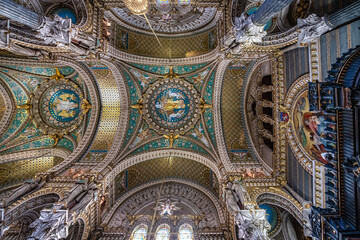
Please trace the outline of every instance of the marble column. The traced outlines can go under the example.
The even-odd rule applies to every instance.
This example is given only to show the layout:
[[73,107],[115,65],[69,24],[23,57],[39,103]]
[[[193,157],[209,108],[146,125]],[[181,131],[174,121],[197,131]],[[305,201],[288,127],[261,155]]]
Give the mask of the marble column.
[[298,25],[299,31],[298,42],[301,44],[306,44],[319,37],[329,31],[341,25],[351,21],[355,19],[359,16],[360,8],[360,0],[357,1],[338,11],[334,13],[329,16],[320,17],[315,14],[310,14],[307,18],[303,19],[298,19]]
[[292,2],[294,0],[266,0],[258,9],[254,14],[253,23],[258,26],[265,26],[268,21],[271,18]]
[[326,20],[328,20],[326,22],[329,26],[333,28],[341,25],[351,21],[359,17],[360,11],[360,0],[356,0],[358,1],[354,2],[346,7],[330,15],[329,16]]
[[11,0],[0,0],[0,15],[1,15],[13,21],[30,27],[34,29],[38,28],[42,25],[43,21],[43,16],[32,11],[32,10],[28,9],[21,5],[16,3]]

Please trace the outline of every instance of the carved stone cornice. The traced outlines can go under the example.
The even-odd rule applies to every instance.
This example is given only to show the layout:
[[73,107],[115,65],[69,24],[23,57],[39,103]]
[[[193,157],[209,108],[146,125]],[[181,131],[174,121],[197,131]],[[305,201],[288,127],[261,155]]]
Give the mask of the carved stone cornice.
[[125,136],[127,129],[127,124],[129,120],[129,116],[128,111],[124,110],[129,106],[128,99],[129,99],[126,86],[125,81],[121,75],[119,67],[112,63],[103,59],[102,62],[108,66],[112,72],[116,80],[120,96],[120,110],[121,112],[119,122],[120,124],[116,133],[116,135],[109,152],[108,152],[106,156],[98,166],[92,169],[91,173],[100,173],[117,157],[121,150],[120,148]]
[[10,126],[14,115],[16,111],[16,104],[11,92],[7,85],[0,82],[0,96],[3,100],[5,105],[3,110],[3,115],[0,122],[0,137],[5,133],[5,129],[6,129]]
[[[184,37],[193,35],[195,30],[197,31],[195,32],[203,32],[209,30],[215,26],[216,26],[219,20],[222,15],[221,11],[217,11],[217,13],[215,8],[215,13],[212,18],[207,24],[199,25],[199,27],[194,29],[187,30],[186,32],[173,32],[167,33],[157,32],[156,35],[165,37],[168,36],[175,37],[173,36],[180,37]],[[134,27],[119,19],[116,15],[112,9],[111,11],[107,11],[103,14],[107,17],[111,19],[121,26],[131,31],[138,32],[144,34],[152,35],[152,34],[149,28],[149,30],[144,30],[139,27],[141,26],[135,27]],[[139,20],[134,19],[133,18],[134,22],[138,22]],[[146,23],[147,26],[147,22],[143,22]]]
[[100,57],[110,60],[110,61],[114,59],[127,62],[133,62],[141,64],[156,65],[170,65],[174,66],[183,65],[199,64],[205,62],[210,62],[218,58],[219,54],[221,54],[219,50],[221,48],[218,46],[212,51],[208,53],[199,56],[186,58],[166,59],[168,58],[154,58],[141,56],[127,53],[119,50],[110,45],[106,45],[105,49],[105,53]]
[[215,77],[214,88],[215,89],[213,99],[213,113],[215,133],[217,148],[219,153],[220,159],[225,168],[226,172],[235,172],[235,169],[231,162],[228,154],[223,132],[222,127],[221,104],[222,88],[222,84],[224,76],[225,71],[228,65],[232,61],[229,59],[224,59],[218,65]]
[[[64,148],[42,148],[44,149],[39,149],[23,151],[22,152],[10,153],[5,155],[1,155],[0,165],[1,164],[2,164],[14,161],[18,161],[26,159],[43,157],[47,157],[52,156],[59,157],[65,159],[71,154],[71,150]],[[23,144],[25,143],[20,143]]]
[[[173,182],[182,184],[198,190],[207,196],[215,206],[216,207],[218,218],[219,216],[220,223],[225,223],[225,217],[224,212],[221,206],[219,201],[215,195],[203,186],[185,180],[177,179],[165,179],[163,184]],[[147,183],[137,187],[131,190],[120,197],[120,198],[110,210],[105,217],[102,224],[106,225],[109,223],[113,216],[116,211],[123,202],[130,197],[138,192],[151,187],[154,186],[161,184],[162,180],[158,180],[156,181]]]

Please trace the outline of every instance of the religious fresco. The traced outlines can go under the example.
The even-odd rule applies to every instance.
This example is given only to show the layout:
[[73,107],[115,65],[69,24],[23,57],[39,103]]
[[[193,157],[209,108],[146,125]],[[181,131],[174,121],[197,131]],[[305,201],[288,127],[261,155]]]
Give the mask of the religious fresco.
[[334,158],[334,154],[330,152],[336,149],[336,121],[335,116],[330,115],[322,112],[310,112],[309,108],[308,91],[305,91],[299,95],[297,100],[293,108],[293,126],[295,134],[301,146],[311,159],[315,159],[322,163],[327,164],[329,160]]

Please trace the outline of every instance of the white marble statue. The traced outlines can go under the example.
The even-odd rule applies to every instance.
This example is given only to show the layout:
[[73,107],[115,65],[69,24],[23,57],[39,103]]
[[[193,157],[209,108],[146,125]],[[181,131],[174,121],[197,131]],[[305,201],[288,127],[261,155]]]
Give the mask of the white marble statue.
[[46,51],[42,50],[34,49],[27,47],[18,45],[18,44],[11,42],[10,35],[10,21],[8,20],[0,20],[0,49],[4,49],[14,53],[17,55],[19,55],[31,57],[47,57],[48,53]]
[[262,209],[257,210],[251,209],[253,210],[242,210],[236,215],[235,220],[238,227],[238,235],[240,239],[255,240],[268,240],[267,233],[271,226],[268,222],[266,218],[266,211]]
[[34,190],[38,188],[40,188],[46,183],[40,178],[39,178],[35,180],[29,180],[22,184],[21,186],[14,190],[12,194],[4,200],[4,205],[7,206],[21,197],[24,196]]
[[[235,178],[232,185],[232,190],[236,193],[238,198],[242,204],[245,208],[250,204],[251,200],[250,196],[246,189],[243,185],[240,179],[239,178]],[[253,208],[252,204],[250,207],[251,208]]]
[[226,203],[227,207],[229,211],[235,214],[240,211],[240,208],[237,203],[237,200],[234,195],[232,190],[231,189],[231,183],[228,183],[228,184],[227,188],[224,188],[224,192],[223,196]]
[[66,210],[59,210],[63,205],[56,205],[50,210],[42,210],[40,213],[40,217],[28,226],[32,229],[34,229],[30,236],[29,235],[28,240],[56,240],[65,239],[68,233],[67,226],[68,226],[67,221],[67,214]]
[[299,44],[304,44],[309,43],[313,40],[320,37],[323,34],[330,30],[331,30],[331,28],[325,21],[325,17],[320,17],[315,14],[310,14],[307,18],[303,19],[298,19],[297,22],[299,30],[298,41]]
[[70,44],[71,40],[71,19],[66,19],[62,18],[57,15],[55,15],[50,18],[51,17],[44,17],[43,23],[41,27],[37,30],[37,37],[44,40],[45,43],[48,44],[55,45],[59,47],[64,47],[69,44]]
[[256,26],[253,22],[254,15],[248,15],[247,13],[243,13],[240,17],[235,17],[235,24],[231,33],[227,34],[224,41],[224,45],[231,53],[235,54],[239,54],[242,50],[244,46],[254,43],[262,42],[262,38],[266,36],[267,32],[264,30],[264,26]]
[[71,211],[75,212],[79,212],[85,209],[87,209],[86,208],[92,200],[96,201],[98,196],[98,191],[100,191],[96,188],[90,188],[86,193],[81,199],[79,203],[75,204],[71,209]]
[[77,198],[83,193],[89,189],[89,185],[87,181],[83,182],[79,182],[70,190],[68,195],[61,201],[64,202],[66,207],[73,201]]

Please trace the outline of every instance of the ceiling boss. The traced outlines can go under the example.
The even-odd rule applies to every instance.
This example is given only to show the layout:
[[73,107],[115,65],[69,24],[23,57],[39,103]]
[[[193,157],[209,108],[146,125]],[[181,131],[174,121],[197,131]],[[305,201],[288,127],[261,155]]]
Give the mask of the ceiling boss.
[[207,109],[212,107],[201,99],[199,94],[194,86],[184,78],[177,76],[171,66],[169,72],[162,78],[160,78],[149,87],[143,96],[143,98],[136,104],[130,107],[139,111],[151,129],[155,130],[159,135],[163,135],[169,142],[171,147],[176,139],[181,135],[183,135],[194,127],[201,117],[201,114]]

